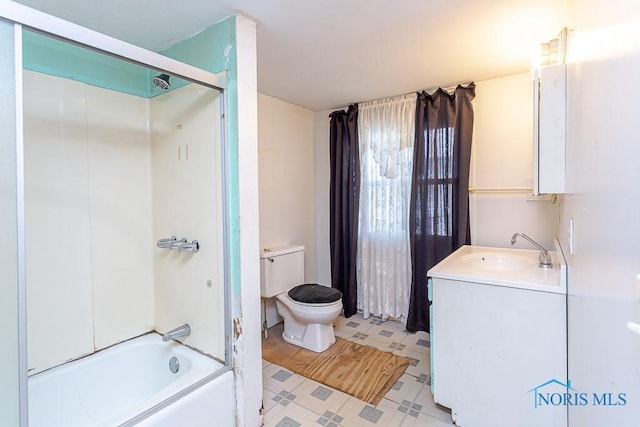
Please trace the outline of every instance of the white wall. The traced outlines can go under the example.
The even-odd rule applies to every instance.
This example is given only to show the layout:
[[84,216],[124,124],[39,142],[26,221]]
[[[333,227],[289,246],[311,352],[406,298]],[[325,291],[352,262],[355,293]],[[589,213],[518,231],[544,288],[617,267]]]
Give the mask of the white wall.
[[[558,220],[558,204],[552,204],[547,197],[534,201],[527,200],[532,191],[533,161],[533,85],[529,72],[476,83],[476,97],[473,102],[474,110],[474,126],[470,181],[469,186],[477,191],[470,194],[471,236],[472,244],[481,246],[510,247],[510,238],[514,232],[523,232],[547,248],[552,249]],[[534,249],[527,241],[518,241],[516,247]]]
[[311,282],[317,281],[316,258],[316,224],[317,210],[315,192],[316,186],[314,132],[314,113],[306,109],[262,94],[258,94],[258,154],[260,209],[260,248],[264,248],[292,244],[300,244],[305,246],[305,280]]
[[[294,244],[305,246],[304,272],[306,282],[318,282],[316,255],[317,251],[317,236],[316,231],[317,209],[315,192],[316,184],[314,150],[314,113],[306,109],[262,94],[258,94],[258,152],[260,216],[260,250],[271,247]],[[269,328],[282,320],[277,313],[275,299],[264,300],[267,325]]]
[[87,133],[84,84],[25,71],[24,75],[25,219],[27,262],[27,303],[29,368],[35,373],[94,350],[92,288],[91,284],[90,207],[88,190]]
[[151,123],[153,182],[153,237],[149,245],[162,238],[186,237],[188,241],[198,240],[201,249],[196,253],[183,253],[154,247],[155,263],[155,308],[156,330],[163,333],[187,322],[191,327],[191,335],[179,340],[224,362],[224,252],[222,212],[222,163],[221,156],[219,91],[191,84],[151,99]]
[[332,111],[327,110],[316,112],[314,117],[316,177],[316,189],[317,221],[316,227],[317,237],[317,250],[316,258],[319,283],[331,284],[331,271],[330,248],[329,238],[330,234],[330,224],[329,220],[330,206],[330,159],[329,140],[330,136],[329,117]]
[[[605,425],[636,426],[640,412],[640,337],[625,328],[628,321],[640,322],[640,232],[638,188],[640,181],[640,145],[637,140],[640,132],[636,94],[640,93],[638,74],[640,67],[640,10],[636,0],[621,0],[613,3],[602,0],[574,0],[569,2],[568,27],[574,30],[569,49],[567,168],[567,194],[562,198],[559,234],[568,262],[568,292],[569,376],[575,389],[591,393],[627,393],[627,404],[623,406],[582,406],[569,408],[569,421],[572,426],[592,427]],[[575,220],[575,252],[569,255],[567,229],[571,217]]]
[[147,123],[148,100],[87,85],[86,89],[89,191],[91,232],[92,286],[95,346],[98,350],[154,329],[153,301],[154,297],[153,272],[150,268],[153,263],[153,243],[151,229],[151,205],[150,178],[151,170]]
[[26,218],[28,349],[31,374],[150,330],[153,326],[152,252],[150,247],[151,223],[143,219],[151,217],[149,150],[146,131],[146,100],[115,92],[89,87],[82,83],[24,71],[25,123],[25,199]]

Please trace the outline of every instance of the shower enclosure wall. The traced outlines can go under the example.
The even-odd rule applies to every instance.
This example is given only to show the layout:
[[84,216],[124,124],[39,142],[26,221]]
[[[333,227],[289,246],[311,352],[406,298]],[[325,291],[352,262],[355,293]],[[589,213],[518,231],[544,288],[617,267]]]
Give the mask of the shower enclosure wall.
[[[24,71],[25,205],[26,219],[28,347],[30,373],[35,373],[155,329],[162,333],[187,322],[193,331],[181,341],[224,362],[223,295],[224,281],[222,211],[220,192],[220,132],[213,127],[220,115],[217,91],[192,84],[151,99],[142,98],[40,73]],[[156,240],[171,235],[197,238],[201,246],[197,254],[157,249]]]
[[[224,78],[216,88],[183,71],[178,75],[153,63],[145,67],[144,59],[155,57],[148,51],[142,60],[128,57],[126,61],[63,42],[0,20],[0,31],[22,41],[23,70],[16,70],[16,107],[22,99],[23,129],[16,129],[14,158],[18,160],[11,189],[11,167],[2,174],[2,203],[17,208],[17,223],[3,217],[0,224],[18,244],[18,260],[5,259],[6,266],[18,265],[17,276],[1,278],[6,283],[18,283],[16,297],[27,311],[15,317],[27,325],[26,343],[18,335],[18,349],[28,354],[26,367],[18,361],[16,379],[27,374],[29,387],[20,389],[20,424],[39,425],[103,425],[138,422],[169,407],[173,401],[209,390],[207,399],[225,402],[220,419],[233,419],[233,379],[221,381],[228,390],[217,390],[213,386],[221,377],[234,378],[230,370],[227,209],[225,191]],[[190,332],[162,344],[161,334],[188,323]],[[159,88],[152,81],[160,72],[169,76],[171,87]],[[134,389],[150,390],[113,404],[114,397]],[[157,241],[174,237],[176,244],[165,247]],[[114,390],[106,387],[110,377],[119,377]],[[3,137],[2,155],[11,147]],[[135,366],[157,366],[158,373]],[[2,246],[2,255],[9,255],[11,248]],[[169,68],[175,69],[180,63],[168,61]],[[69,414],[77,409],[85,415]],[[2,359],[13,360],[8,352]]]

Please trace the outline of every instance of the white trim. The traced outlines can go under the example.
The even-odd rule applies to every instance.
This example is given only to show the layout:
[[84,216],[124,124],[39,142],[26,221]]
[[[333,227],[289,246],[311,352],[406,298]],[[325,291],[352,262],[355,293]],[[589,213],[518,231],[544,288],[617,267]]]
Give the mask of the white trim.
[[26,264],[25,231],[24,152],[23,119],[22,42],[22,25],[14,22],[14,68],[15,90],[15,99],[16,171],[17,238],[18,318],[18,370],[19,416],[20,427],[28,427],[28,378],[27,341],[26,295],[27,291],[26,284]]
[[236,377],[237,426],[262,426],[262,395],[260,278],[259,251],[258,185],[257,78],[256,23],[240,15],[236,15],[237,90],[237,106],[238,168],[237,172],[239,215],[238,222],[239,231],[232,230],[239,234],[240,278],[232,295],[233,300],[232,315],[234,326],[234,370]]
[[90,48],[125,60],[152,68],[191,81],[202,83],[221,90],[226,88],[226,72],[215,74],[117,39],[22,5],[9,0],[0,0],[0,17],[23,25],[23,26],[54,37]]

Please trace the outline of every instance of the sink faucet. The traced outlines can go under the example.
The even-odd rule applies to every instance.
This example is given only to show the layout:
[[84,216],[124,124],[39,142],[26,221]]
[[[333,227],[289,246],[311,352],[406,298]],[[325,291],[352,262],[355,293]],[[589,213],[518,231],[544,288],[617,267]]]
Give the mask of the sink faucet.
[[553,267],[552,260],[550,255],[546,249],[541,245],[525,234],[523,233],[514,233],[511,239],[511,245],[514,245],[518,236],[522,237],[540,249],[539,258],[539,267],[544,268],[549,268]]
[[191,327],[185,323],[185,324],[173,329],[169,331],[163,335],[162,340],[166,342],[167,341],[190,335],[191,331]]

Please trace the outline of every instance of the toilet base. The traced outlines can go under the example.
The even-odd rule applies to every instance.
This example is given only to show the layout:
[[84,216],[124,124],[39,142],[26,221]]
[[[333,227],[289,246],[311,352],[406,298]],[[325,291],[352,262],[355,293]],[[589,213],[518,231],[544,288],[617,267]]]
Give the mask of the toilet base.
[[329,348],[336,341],[333,327],[333,323],[340,313],[342,309],[342,302],[340,301],[326,305],[319,305],[311,306],[297,303],[290,299],[286,292],[276,297],[276,304],[279,314],[284,318],[284,328],[282,336],[285,342],[316,352],[322,352]]
[[287,328],[287,321],[285,319],[282,337],[285,342],[313,351],[319,353],[328,349],[336,340],[332,323],[326,324],[308,324],[302,332],[302,336],[296,335],[292,333],[291,328]]

